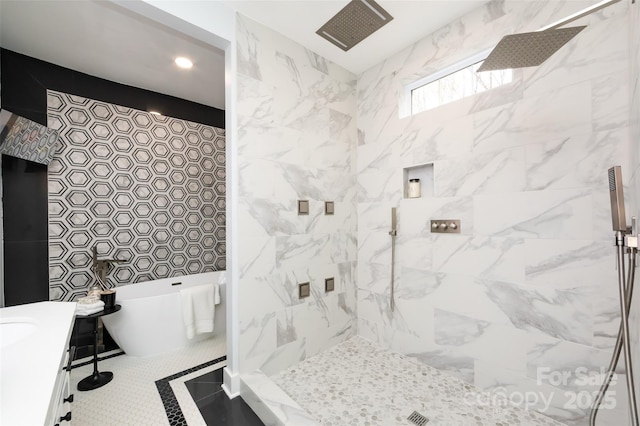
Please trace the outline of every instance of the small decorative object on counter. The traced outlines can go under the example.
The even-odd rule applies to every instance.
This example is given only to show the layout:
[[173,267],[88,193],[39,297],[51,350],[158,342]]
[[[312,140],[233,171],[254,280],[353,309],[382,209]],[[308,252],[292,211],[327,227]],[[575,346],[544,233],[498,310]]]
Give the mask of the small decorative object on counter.
[[98,300],[101,298],[101,290],[99,286],[95,285],[91,287],[86,297],[91,298]]
[[110,309],[114,307],[115,305],[116,295],[116,291],[114,290],[103,290],[101,293],[101,299],[104,303],[105,305],[105,309]]
[[420,198],[421,194],[420,179],[416,178],[412,178],[414,179],[409,179],[408,193],[408,197],[411,198]]

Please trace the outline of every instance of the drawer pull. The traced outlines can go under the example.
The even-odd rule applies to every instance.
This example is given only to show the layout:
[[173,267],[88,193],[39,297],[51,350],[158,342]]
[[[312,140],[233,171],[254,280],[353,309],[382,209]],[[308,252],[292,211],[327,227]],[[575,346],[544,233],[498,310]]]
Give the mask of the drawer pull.
[[60,422],[65,421],[71,421],[72,416],[70,410],[65,416],[61,417],[60,418]]
[[68,398],[63,399],[63,402],[68,403],[66,402],[70,403],[73,403],[74,399],[74,394],[70,394]]

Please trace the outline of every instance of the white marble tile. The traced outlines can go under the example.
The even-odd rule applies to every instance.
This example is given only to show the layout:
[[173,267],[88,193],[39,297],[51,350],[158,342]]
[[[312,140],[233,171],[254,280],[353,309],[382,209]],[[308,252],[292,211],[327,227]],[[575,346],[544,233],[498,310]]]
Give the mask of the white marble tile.
[[563,422],[584,421],[587,409],[571,408],[569,395],[563,390],[543,383],[539,384],[534,380],[515,372],[499,368],[482,361],[477,361],[475,365],[475,385],[485,391],[487,397],[491,400],[505,400],[516,405],[543,413],[557,421]]
[[[620,326],[620,307],[619,296],[615,295],[613,283],[608,289],[610,297],[594,296],[593,310],[594,320],[594,339],[593,346],[600,349],[608,350],[612,350],[614,346]],[[632,320],[630,318],[630,324],[633,324]],[[635,326],[631,325],[632,329]]]
[[626,70],[628,66],[628,49],[627,45],[628,21],[626,16],[627,4],[622,3],[612,6],[603,11],[577,21],[571,25],[588,25],[584,30],[540,66],[524,70],[526,83],[525,96],[529,96],[552,92],[582,81],[591,80],[612,72]]
[[243,363],[247,360],[266,354],[272,353],[277,347],[277,324],[275,311],[264,315],[258,315],[250,317],[243,315],[240,321],[240,333],[239,348],[241,368],[245,367]]
[[629,113],[630,109],[629,104],[629,96],[630,88],[627,76],[626,70],[609,74],[592,80],[593,109],[593,123],[595,131],[613,129],[627,126],[630,121]]
[[285,236],[276,238],[276,267],[280,269],[291,270],[298,268],[302,265],[309,265],[315,263],[328,263],[331,253],[330,235],[327,234],[319,236],[308,234],[297,235]]
[[395,260],[395,266],[406,266],[413,267],[425,270],[432,268],[435,246],[430,236],[403,236],[396,237]]
[[[263,82],[256,78],[239,73],[237,78],[238,84],[238,97],[244,100],[238,104],[237,112],[239,117],[239,122],[243,122],[250,116],[251,120],[262,121],[266,124],[273,123],[274,93],[274,87]],[[241,137],[246,128],[241,126],[239,134]]]
[[[526,150],[526,166],[527,190],[533,190],[593,187],[606,189],[608,184],[606,170],[614,164],[627,165],[628,137],[628,128],[624,127],[608,130],[571,136],[561,139],[553,139],[544,143],[527,145]],[[571,167],[566,166],[571,163]]]
[[427,296],[435,292],[442,284],[446,274],[437,273],[430,270],[405,267],[401,268],[400,278],[396,283],[395,290],[396,300],[406,299],[407,300],[416,299],[419,301],[428,301]]
[[373,341],[379,342],[380,344],[388,346],[393,333],[392,320],[392,313],[390,309],[390,300],[388,294],[386,295],[371,292],[362,289],[358,289],[357,298],[358,334],[365,336]]
[[297,298],[297,284],[278,274],[272,274],[270,275],[244,278],[240,281],[239,290],[239,297],[243,304],[242,316],[249,315],[264,315],[269,313],[283,310],[285,308],[301,302]]
[[405,119],[406,127],[392,143],[397,147],[400,153],[400,163],[405,167],[417,164],[432,162],[436,160],[461,156],[471,152],[473,137],[473,120],[471,116],[459,118],[453,121],[443,123],[442,120],[435,120],[429,115],[424,113]]
[[259,370],[241,375],[241,395],[244,400],[266,425],[292,425],[309,426],[318,424],[300,405],[293,400],[280,388],[271,381],[268,376]]
[[305,349],[307,357],[315,355],[325,349],[343,341],[355,335],[356,329],[355,311],[346,305],[344,295],[334,293],[322,298],[312,301],[307,305],[303,305],[293,308],[293,320],[297,333],[305,337],[306,344]]
[[592,197],[590,191],[584,190],[547,190],[508,194],[480,195],[474,197],[474,230],[477,234],[501,236],[533,238],[586,239],[591,238],[592,220]]
[[244,160],[265,160],[293,164],[300,164],[308,158],[303,141],[312,146],[318,146],[326,140],[319,137],[307,136],[302,132],[272,123],[262,123],[250,115],[239,115],[238,120],[242,123],[251,124],[242,126],[239,130],[239,142],[238,153]]
[[500,324],[510,324],[511,320],[508,315],[502,308],[500,304],[495,302],[486,290],[485,282],[472,276],[460,274],[436,274],[441,283],[433,293],[427,297],[434,305],[441,309],[478,319]]
[[[527,375],[538,382],[565,389],[578,392],[585,391],[591,393],[597,392],[603,382],[611,356],[611,352],[597,349],[587,346],[556,339],[541,338],[529,350],[527,356]],[[624,380],[622,375],[618,373],[616,380]],[[622,367],[617,372],[622,373]]]
[[534,332],[539,331],[550,336],[565,340],[588,345],[593,344],[593,323],[591,298],[587,295],[574,292],[523,286],[499,282],[486,281],[484,285],[488,295],[494,303],[500,307],[517,328]]
[[359,289],[361,289],[380,294],[388,293],[390,284],[391,274],[391,268],[390,264],[360,261],[357,266],[357,285]]
[[447,160],[437,161],[434,165],[436,188],[436,197],[466,196],[489,192],[510,192],[523,191],[525,187],[525,150],[520,147],[500,151],[466,156]]
[[236,35],[237,39],[237,65],[238,73],[252,77],[257,80],[262,80],[261,68],[258,62],[259,58],[258,49],[259,38],[254,32],[250,20],[238,15],[236,20],[237,24],[237,31]]
[[357,238],[352,232],[346,231],[336,231],[332,233],[331,232],[329,240],[330,248],[329,258],[332,263],[342,263],[350,261],[355,261],[357,256]]
[[604,242],[588,240],[527,239],[524,244],[526,263],[525,273],[527,285],[543,288],[563,289],[586,293],[606,294],[604,290],[610,284],[612,289],[617,279],[615,264],[615,252],[611,242]]
[[[567,425],[578,426],[586,424],[593,399],[592,392],[584,389],[578,390],[569,390],[559,387],[549,385],[545,380],[547,372],[545,369],[541,375],[541,380],[534,379],[506,370],[498,369],[479,360],[476,364],[476,385],[484,389],[492,395],[504,397],[514,401],[524,400],[529,401],[531,407]],[[619,381],[611,387],[606,404],[599,412],[597,424],[628,426],[626,395],[623,384]],[[562,381],[561,376],[552,376],[554,384]]]
[[357,178],[358,186],[358,201],[362,203],[375,202],[393,202],[399,200],[402,196],[402,186],[403,182],[402,167],[395,168],[389,165],[398,164],[398,153],[391,147],[382,143],[371,143],[373,144],[359,145],[357,154],[358,174]]
[[388,231],[372,231],[363,236],[359,229],[358,236],[358,259],[366,259],[368,262],[382,264],[391,265],[391,236],[389,236]]
[[310,232],[315,234],[328,233],[334,233],[340,231],[347,231],[352,235],[357,237],[358,220],[357,209],[357,203],[348,201],[334,201],[334,209],[335,213],[331,215],[324,214],[324,201],[317,200],[313,200],[310,206],[313,212],[317,208],[317,220],[312,221],[313,225],[309,229]]
[[[489,321],[479,320],[447,311],[435,309],[435,337],[434,341],[440,349],[444,350],[460,358],[464,357],[482,360],[504,369],[526,373],[527,333],[510,325],[498,324],[493,324]],[[509,341],[508,345],[501,344]]]
[[515,283],[524,283],[524,240],[517,238],[483,237],[478,236],[472,237],[445,234],[443,235],[433,236],[433,269],[439,272],[464,274],[484,278]]
[[544,141],[551,138],[557,139],[577,134],[585,134],[592,129],[591,88],[589,81],[565,87],[541,96],[531,97],[526,97],[521,101],[508,105],[483,111],[475,114],[474,152],[488,152],[511,147]]
[[266,353],[263,356],[256,359],[258,368],[265,372],[265,374],[275,374],[302,361],[307,357],[306,350],[306,338],[302,337],[289,343],[282,345],[272,352]]

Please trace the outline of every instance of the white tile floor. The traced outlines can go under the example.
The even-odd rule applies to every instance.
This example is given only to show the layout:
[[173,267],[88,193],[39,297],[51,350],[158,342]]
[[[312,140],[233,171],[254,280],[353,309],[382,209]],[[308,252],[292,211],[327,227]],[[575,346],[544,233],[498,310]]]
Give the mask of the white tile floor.
[[355,337],[347,341],[300,363],[272,377],[273,381],[279,386],[323,426],[363,425],[370,426],[415,425],[406,419],[415,410],[430,419],[427,426],[513,426],[517,425],[558,426],[563,424],[534,412],[508,406],[485,406],[481,404],[465,403],[465,401],[478,401],[474,397],[480,390],[448,374],[439,371],[411,358],[382,349],[360,337]]
[[[92,364],[74,369],[71,373],[71,383],[74,400],[72,407],[72,423],[83,426],[169,425],[164,407],[155,384],[155,381],[226,355],[226,337],[222,335],[169,354],[146,358],[137,358],[124,355],[101,361],[98,365],[99,371],[110,371],[114,373],[114,379],[105,386],[91,391],[83,392],[77,391],[77,383],[93,371]],[[218,364],[184,376],[170,383],[189,425],[205,425],[204,421],[182,382],[222,366]]]

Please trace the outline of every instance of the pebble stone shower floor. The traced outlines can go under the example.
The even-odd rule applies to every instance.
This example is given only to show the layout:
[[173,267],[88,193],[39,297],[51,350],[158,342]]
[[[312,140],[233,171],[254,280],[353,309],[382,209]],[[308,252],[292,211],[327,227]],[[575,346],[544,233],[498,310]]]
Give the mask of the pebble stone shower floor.
[[347,341],[300,363],[270,378],[323,426],[363,425],[368,426],[415,425],[407,419],[414,410],[428,418],[427,426],[513,426],[517,425],[546,426],[562,426],[563,424],[538,413],[510,406],[490,407],[464,403],[470,394],[480,392],[478,388],[411,358],[380,348],[360,337],[353,337]]

